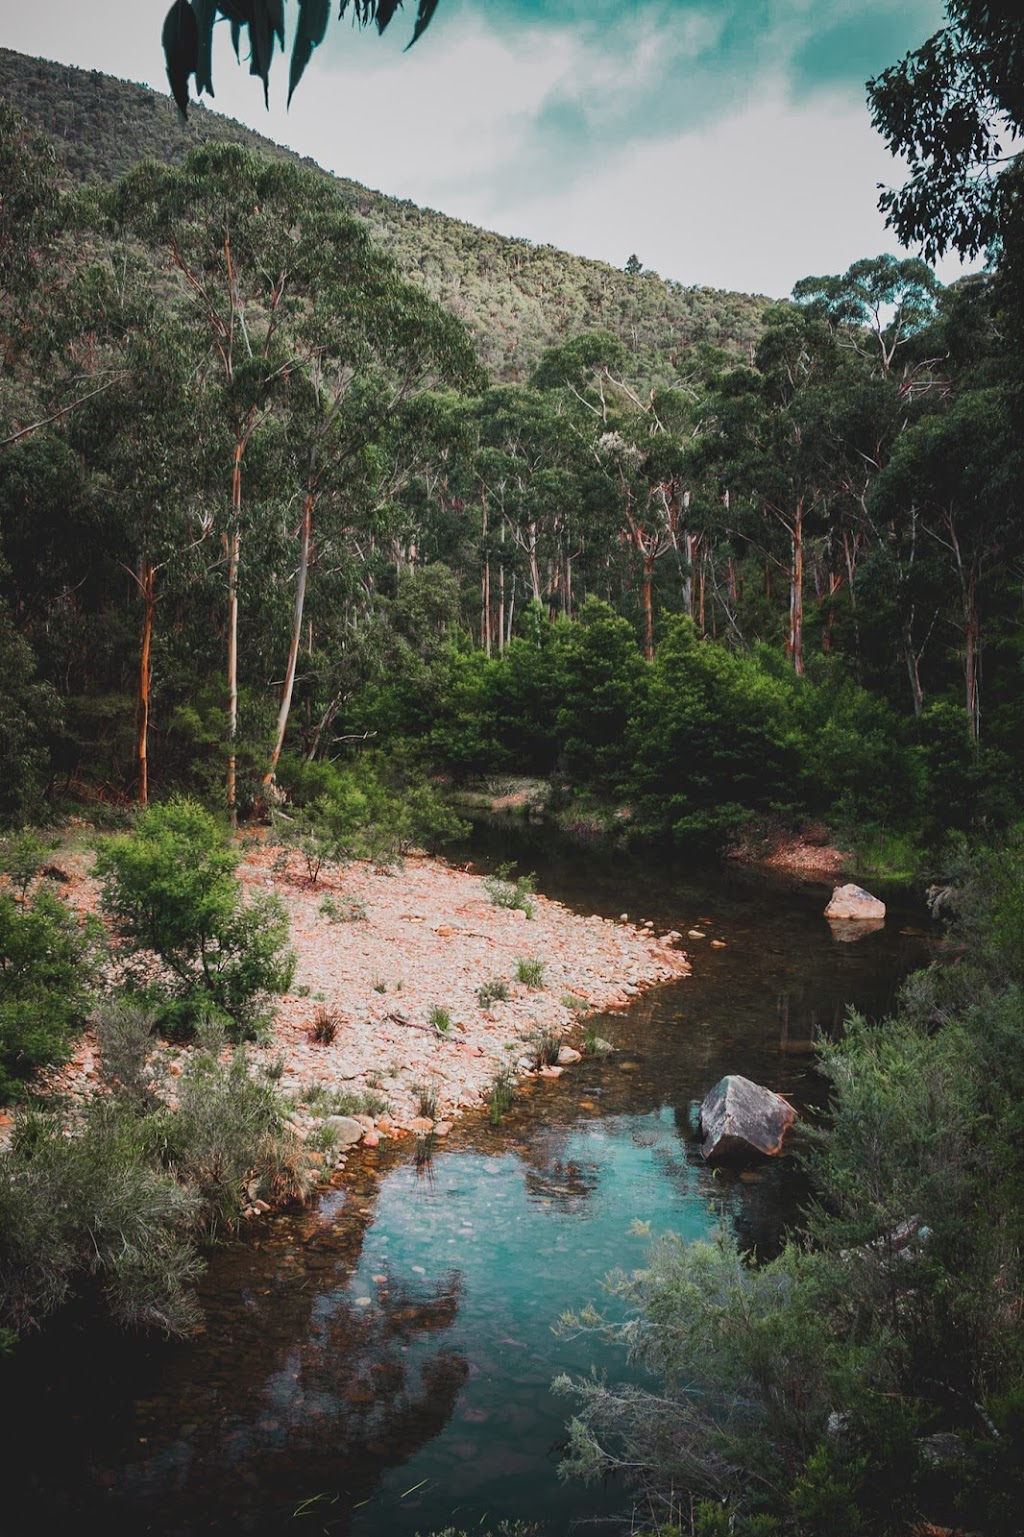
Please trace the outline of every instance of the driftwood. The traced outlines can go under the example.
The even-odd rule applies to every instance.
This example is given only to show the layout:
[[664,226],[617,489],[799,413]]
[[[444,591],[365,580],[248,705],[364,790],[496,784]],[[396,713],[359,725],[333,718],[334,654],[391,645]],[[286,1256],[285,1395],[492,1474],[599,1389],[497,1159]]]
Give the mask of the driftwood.
[[411,1020],[397,1011],[389,1011],[384,1017],[385,1021],[409,1028],[417,1029],[444,1039],[457,1037],[464,1038],[464,1032],[457,1026],[451,1025],[448,1030],[442,1031],[433,1025]]

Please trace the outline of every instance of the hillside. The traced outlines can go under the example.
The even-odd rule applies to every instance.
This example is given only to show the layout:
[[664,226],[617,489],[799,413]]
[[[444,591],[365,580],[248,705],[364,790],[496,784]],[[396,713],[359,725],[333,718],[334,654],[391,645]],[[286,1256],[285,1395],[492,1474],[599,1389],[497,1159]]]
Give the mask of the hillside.
[[[483,364],[499,380],[518,381],[527,377],[545,346],[598,326],[620,336],[634,360],[636,381],[667,385],[686,372],[688,350],[702,342],[745,355],[757,337],[764,298],[678,284],[648,273],[634,278],[606,264],[496,234],[366,188],[351,180],[331,177],[349,209],[368,222],[383,245],[391,249],[402,266],[468,325]],[[248,128],[197,105],[187,126],[181,126],[170,98],[101,73],[61,65],[0,49],[0,94],[22,113],[30,126],[53,139],[71,176],[82,181],[116,180],[136,160],[147,157],[170,163],[180,161],[191,146],[211,139],[226,140],[271,154],[291,154]]]

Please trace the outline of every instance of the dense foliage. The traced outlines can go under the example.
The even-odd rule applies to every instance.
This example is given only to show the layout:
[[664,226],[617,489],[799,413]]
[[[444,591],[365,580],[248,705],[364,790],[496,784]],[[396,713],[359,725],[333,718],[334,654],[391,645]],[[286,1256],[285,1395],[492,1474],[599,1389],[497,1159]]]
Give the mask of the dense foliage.
[[[190,1033],[197,1019],[216,1017],[236,1039],[255,1033],[273,995],[287,991],[294,969],[294,954],[286,948],[287,918],[278,898],[264,895],[243,903],[236,869],[241,852],[207,812],[194,803],[175,801],[149,808],[130,833],[108,837],[98,848],[95,871],[104,883],[103,903],[126,950],[125,964],[136,985],[154,999],[169,996],[176,1027]],[[154,955],[162,963],[165,975],[152,982]]]
[[789,1531],[805,1537],[883,1537],[927,1521],[1008,1537],[1018,1530],[1024,1445],[1021,1204],[1024,1007],[1021,894],[1024,889],[1024,845],[1018,837],[1009,848],[965,862],[957,894],[956,955],[909,980],[896,1018],[873,1024],[854,1017],[823,1063],[833,1088],[828,1126],[810,1160],[817,1193],[804,1238],[767,1265],[751,1265],[724,1236],[716,1245],[663,1239],[642,1271],[610,1278],[610,1290],[630,1306],[627,1322],[608,1326],[595,1311],[563,1322],[566,1329],[610,1327],[658,1378],[658,1392],[588,1381],[560,1384],[577,1402],[567,1469],[591,1477],[619,1467],[643,1484],[646,1505],[668,1528],[697,1501],[699,1537]]
[[[458,324],[371,241],[327,180],[285,158],[263,160],[236,143],[204,143],[171,170],[149,163],[84,198],[62,183],[59,163],[8,113],[3,122],[6,248],[34,254],[4,279],[0,475],[3,533],[0,641],[12,699],[0,731],[0,811],[14,822],[81,796],[116,801],[196,794],[240,814],[273,810],[281,787],[293,796],[296,838],[330,806],[337,849],[356,847],[345,804],[403,841],[446,830],[423,778],[524,774],[552,779],[564,816],[712,851],[760,826],[819,818],[864,843],[899,842],[898,862],[956,828],[1005,826],[1019,808],[1020,452],[1014,403],[1019,364],[1000,284],[976,277],[944,292],[923,263],[879,256],[798,284],[794,303],[767,308],[742,362],[706,332],[676,331],[664,284],[642,273],[607,274],[610,310],[588,285],[576,321],[516,350],[536,363],[525,383],[487,383]],[[552,254],[548,281],[563,308],[581,269]],[[351,779],[335,793],[301,786],[326,758]],[[669,352],[636,345],[643,297],[660,295],[648,321]],[[447,233],[436,293],[453,277],[463,247]],[[548,258],[526,249],[515,255],[517,283]],[[496,337],[497,316],[472,298],[468,310]],[[46,70],[37,78],[36,114],[50,97]],[[407,230],[425,260],[426,232]]]

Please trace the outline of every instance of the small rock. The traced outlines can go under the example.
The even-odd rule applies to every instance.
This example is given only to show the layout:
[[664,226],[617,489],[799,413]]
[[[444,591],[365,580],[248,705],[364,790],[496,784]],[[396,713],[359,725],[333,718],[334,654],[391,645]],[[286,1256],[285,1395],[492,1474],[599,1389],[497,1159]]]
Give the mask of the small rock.
[[593,1039],[591,1049],[594,1056],[605,1056],[611,1053],[614,1049],[613,1044],[606,1039],[595,1035]]
[[581,1053],[577,1050],[568,1045],[564,1045],[559,1048],[557,1062],[559,1066],[566,1066],[574,1064],[581,1060]]
[[368,1114],[360,1113],[351,1117],[368,1131],[374,1130],[375,1125],[374,1118]]
[[434,1124],[433,1131],[435,1136],[440,1137],[445,1137],[449,1135],[452,1129],[452,1123],[448,1121],[439,1121]]
[[379,1144],[381,1140],[381,1136],[379,1132],[375,1130],[369,1130],[365,1132],[362,1141],[362,1145],[367,1148],[376,1148]]
[[560,1066],[544,1064],[538,1070],[539,1076],[550,1079],[560,1077],[564,1069]]
[[427,1117],[419,1116],[411,1119],[408,1123],[408,1129],[413,1132],[423,1134],[431,1132],[434,1127],[434,1121]]
[[688,931],[688,937],[696,939],[701,939],[705,937],[705,933],[703,931],[693,928]]
[[719,939],[713,939],[711,942],[711,948],[726,948],[726,942]]

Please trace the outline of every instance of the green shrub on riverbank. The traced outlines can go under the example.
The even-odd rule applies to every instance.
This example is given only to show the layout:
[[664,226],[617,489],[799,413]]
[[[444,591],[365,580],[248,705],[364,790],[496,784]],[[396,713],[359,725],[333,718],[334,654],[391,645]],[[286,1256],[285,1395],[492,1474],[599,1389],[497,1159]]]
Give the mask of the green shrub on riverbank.
[[[659,1379],[658,1392],[585,1380],[557,1384],[576,1399],[566,1469],[590,1478],[629,1465],[654,1520],[670,1525],[702,1499],[718,1502],[734,1532],[754,1532],[757,1517],[801,1537],[886,1537],[924,1519],[1000,1537],[1017,1532],[1024,1463],[1024,1322],[1019,1305],[1024,1281],[1024,840],[1018,835],[1005,850],[978,855],[961,872],[956,958],[909,979],[897,1018],[876,1026],[854,1017],[823,1061],[833,1092],[829,1129],[819,1135],[810,1162],[816,1192],[803,1237],[769,1265],[755,1266],[723,1238],[716,1246],[663,1240],[642,1271],[610,1277],[608,1288],[630,1306],[626,1322],[609,1326],[595,1310],[562,1321],[565,1328],[609,1330]],[[720,1530],[710,1516],[684,1529],[712,1537]]]
[[59,1064],[67,1060],[75,1034],[82,1029],[93,997],[101,939],[101,927],[95,918],[82,923],[54,894],[42,887],[32,896],[19,901],[9,892],[0,892],[0,1104],[17,1097],[27,1080],[39,1066]]
[[[255,1036],[275,994],[288,990],[294,969],[294,954],[287,947],[287,917],[277,898],[260,896],[243,905],[236,871],[241,853],[215,819],[194,801],[175,800],[144,811],[132,832],[108,838],[99,847],[95,869],[104,883],[102,905],[117,925],[125,955],[126,970],[136,986],[162,1002],[165,1022],[176,1032],[191,1036],[202,1019],[216,1017],[235,1040]],[[154,984],[152,956],[162,962],[164,977]]]
[[241,1213],[260,1197],[272,1202],[304,1198],[316,1179],[300,1141],[284,1125],[284,1108],[269,1076],[252,1072],[241,1048],[221,1061],[223,1038],[211,1037],[194,1053],[178,1083],[179,1108],[172,1111],[137,1089],[146,1081],[143,1049],[152,1019],[127,1004],[101,1028],[122,1038],[122,1052],[102,1064],[109,1096],[97,1098],[70,1124],[58,1113],[31,1113],[18,1120],[11,1145],[0,1152],[0,1329],[18,1334],[42,1327],[56,1311],[76,1300],[128,1329],[155,1329],[178,1337],[194,1330],[201,1318],[190,1288],[201,1268],[200,1245],[238,1222]]

